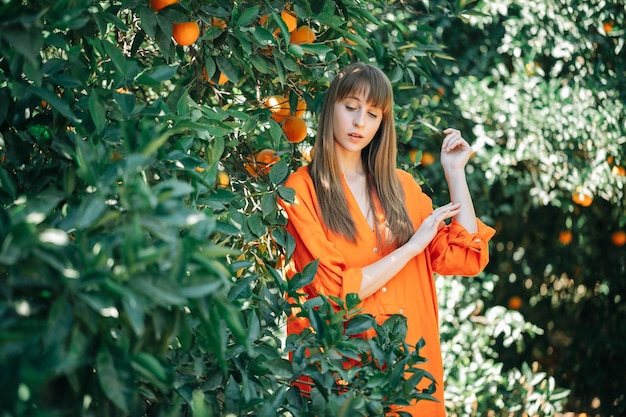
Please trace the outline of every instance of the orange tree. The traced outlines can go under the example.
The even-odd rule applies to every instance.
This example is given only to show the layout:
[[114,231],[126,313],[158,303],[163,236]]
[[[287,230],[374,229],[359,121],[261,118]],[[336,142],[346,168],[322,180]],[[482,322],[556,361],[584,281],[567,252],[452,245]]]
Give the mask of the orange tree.
[[[288,98],[289,115],[301,111],[300,100],[307,104],[303,119],[312,130],[316,111],[331,76],[338,67],[356,59],[375,61],[387,71],[398,91],[399,132],[403,146],[415,148],[418,141],[438,130],[438,114],[421,108],[429,96],[431,69],[443,54],[434,37],[433,16],[452,20],[461,10],[440,2],[427,9],[374,0],[357,5],[345,2],[110,1],[5,1],[0,7],[0,222],[0,368],[4,384],[0,399],[4,415],[219,415],[224,414],[377,415],[412,398],[429,400],[429,392],[416,392],[416,382],[429,376],[420,371],[419,341],[404,341],[404,318],[396,317],[380,326],[354,309],[359,300],[350,299],[333,309],[330,300],[320,298],[301,304],[289,303],[315,274],[315,264],[287,282],[279,271],[294,249],[275,199],[293,199],[292,191],[282,186],[290,170],[305,160],[311,141],[291,143],[265,103],[268,96],[279,95]],[[282,339],[284,317],[295,306],[314,323],[314,332]],[[310,401],[304,401],[292,383],[303,375],[314,381]],[[369,342],[349,337],[373,326],[378,336]],[[361,362],[359,371],[342,369],[346,358]],[[419,349],[409,354],[407,343]]]
[[571,410],[604,415],[623,415],[626,411],[626,378],[614,370],[626,366],[624,359],[626,326],[622,320],[626,306],[626,255],[622,237],[626,228],[625,192],[626,138],[624,35],[623,1],[590,2],[574,0],[533,2],[513,1],[481,1],[476,14],[462,23],[439,20],[445,46],[457,60],[431,81],[445,92],[442,102],[452,102],[451,111],[466,133],[470,134],[477,154],[471,163],[480,168],[471,174],[480,213],[489,213],[498,229],[489,270],[501,278],[493,290],[494,298],[489,304],[516,305],[524,316],[546,332],[518,351],[500,346],[498,355],[508,368],[525,361],[555,377],[558,384],[573,390],[568,406]]

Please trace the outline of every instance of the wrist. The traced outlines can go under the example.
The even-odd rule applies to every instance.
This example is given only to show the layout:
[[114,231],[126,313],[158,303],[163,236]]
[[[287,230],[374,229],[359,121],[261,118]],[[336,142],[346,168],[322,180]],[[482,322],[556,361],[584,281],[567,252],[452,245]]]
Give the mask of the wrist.
[[449,180],[453,180],[460,179],[464,180],[466,175],[465,169],[464,167],[456,168],[450,168],[446,169],[444,166],[444,173],[445,177]]

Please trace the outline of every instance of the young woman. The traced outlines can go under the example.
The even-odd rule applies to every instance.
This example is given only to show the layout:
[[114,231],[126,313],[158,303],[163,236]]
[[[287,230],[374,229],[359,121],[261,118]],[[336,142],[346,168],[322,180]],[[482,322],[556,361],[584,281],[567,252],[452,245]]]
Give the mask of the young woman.
[[[320,294],[342,297],[355,292],[363,301],[364,312],[374,315],[381,322],[394,313],[408,317],[407,343],[415,344],[423,337],[426,343],[420,352],[428,361],[422,366],[435,377],[437,384],[435,395],[439,402],[421,401],[404,410],[415,416],[445,416],[443,400],[443,372],[438,329],[438,307],[433,272],[445,275],[477,275],[488,263],[488,242],[495,232],[477,219],[465,177],[465,166],[471,154],[471,147],[456,129],[446,129],[441,150],[441,161],[450,191],[451,202],[436,209],[409,173],[396,168],[396,139],[394,121],[392,85],[382,70],[371,65],[356,63],[343,68],[333,81],[323,102],[312,162],[292,174],[285,185],[295,190],[296,196],[293,204],[282,203],[288,217],[288,231],[295,237],[296,247],[291,261],[297,271],[312,261],[319,260],[317,276],[305,291],[312,296]],[[288,321],[288,333],[298,333],[309,324],[298,319]]]

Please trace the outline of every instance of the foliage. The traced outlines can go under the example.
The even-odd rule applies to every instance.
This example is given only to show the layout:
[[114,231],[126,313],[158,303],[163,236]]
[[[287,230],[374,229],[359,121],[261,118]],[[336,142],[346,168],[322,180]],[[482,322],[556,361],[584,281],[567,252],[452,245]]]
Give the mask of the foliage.
[[[572,391],[568,409],[606,415],[623,415],[626,409],[626,377],[615,375],[614,369],[625,366],[623,354],[626,328],[622,319],[626,294],[622,277],[626,275],[626,251],[612,242],[611,235],[626,228],[624,158],[626,127],[624,107],[624,24],[623,3],[618,1],[482,1],[464,23],[452,26],[442,19],[440,27],[447,53],[458,58],[434,78],[450,92],[444,99],[463,122],[463,131],[472,133],[476,152],[472,184],[479,189],[476,210],[494,221],[497,229],[489,271],[502,277],[494,289],[494,304],[506,305],[513,295],[524,300],[520,312],[546,331],[518,354],[498,349],[506,369],[520,367],[522,362],[534,363]],[[559,239],[563,232],[572,237],[571,241]]]
[[[299,288],[293,281],[286,287],[278,270],[294,249],[275,199],[293,199],[293,192],[282,185],[292,167],[299,165],[307,144],[290,145],[263,103],[267,94],[286,94],[292,104],[303,96],[310,109],[309,124],[335,68],[356,58],[377,60],[392,75],[395,84],[418,93],[439,50],[426,23],[440,9],[396,12],[400,6],[371,1],[366,9],[342,2],[292,3],[300,24],[309,24],[318,35],[315,44],[293,45],[280,14],[284,2],[179,2],[156,12],[147,1],[78,1],[5,1],[0,6],[0,191],[0,276],[3,282],[0,306],[0,368],[6,387],[0,395],[5,415],[217,415],[226,413],[272,415],[290,410],[319,415],[376,415],[411,398],[429,399],[428,393],[415,392],[415,383],[428,376],[419,371],[419,349],[410,352],[403,337],[401,317],[379,325],[349,309],[334,311],[327,300],[310,300],[298,308],[320,320],[315,332],[282,342],[281,331],[292,306],[284,299]],[[401,128],[407,140],[433,130],[415,107],[404,102]],[[199,21],[201,38],[189,47],[178,46],[171,40],[172,23]],[[310,401],[304,401],[292,384],[303,374],[318,382]],[[273,149],[279,157],[269,171],[252,157],[260,149]],[[366,345],[350,335],[370,326],[379,334]],[[345,356],[362,362],[362,372],[342,370]],[[285,354],[314,353],[305,364],[286,361]],[[412,45],[408,48],[387,47],[398,37]],[[341,392],[331,390],[334,379],[342,378]],[[301,285],[314,274],[314,268],[301,278]],[[228,184],[216,179],[226,172]],[[337,344],[337,356],[327,355]]]
[[569,394],[569,390],[556,387],[555,379],[544,372],[539,372],[526,362],[522,362],[520,368],[505,369],[499,357],[498,347],[518,352],[522,351],[529,340],[543,333],[542,329],[526,321],[520,312],[497,305],[486,307],[483,300],[490,301],[497,277],[484,274],[469,281],[465,278],[437,277],[437,287],[440,298],[440,322],[444,363],[453,364],[445,368],[446,403],[450,416],[485,415],[515,415],[552,416],[561,411],[564,401]]

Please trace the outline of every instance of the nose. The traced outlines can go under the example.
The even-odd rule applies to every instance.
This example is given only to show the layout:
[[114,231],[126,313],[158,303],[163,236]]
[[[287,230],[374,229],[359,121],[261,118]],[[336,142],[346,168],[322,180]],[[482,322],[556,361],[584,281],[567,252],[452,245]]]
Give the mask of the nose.
[[365,124],[364,123],[365,112],[361,111],[357,111],[354,115],[353,123],[355,127],[361,127]]

